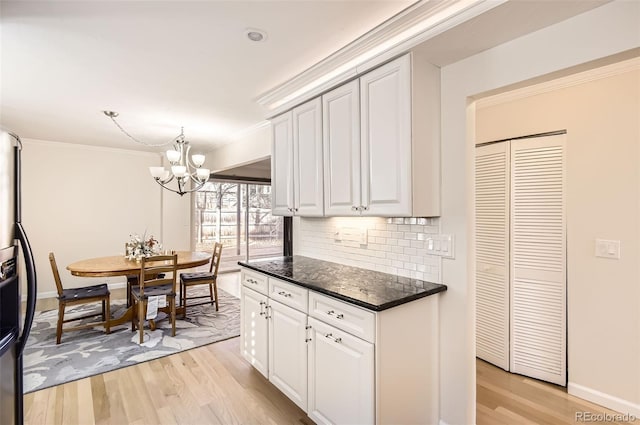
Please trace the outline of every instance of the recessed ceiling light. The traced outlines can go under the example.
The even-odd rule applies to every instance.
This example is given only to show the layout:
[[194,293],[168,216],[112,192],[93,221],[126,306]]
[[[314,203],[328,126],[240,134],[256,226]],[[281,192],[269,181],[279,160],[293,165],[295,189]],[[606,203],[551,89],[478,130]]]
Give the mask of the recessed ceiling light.
[[245,30],[245,34],[249,40],[253,41],[254,42],[262,42],[266,40],[267,39],[267,35],[265,31],[253,28],[249,28]]

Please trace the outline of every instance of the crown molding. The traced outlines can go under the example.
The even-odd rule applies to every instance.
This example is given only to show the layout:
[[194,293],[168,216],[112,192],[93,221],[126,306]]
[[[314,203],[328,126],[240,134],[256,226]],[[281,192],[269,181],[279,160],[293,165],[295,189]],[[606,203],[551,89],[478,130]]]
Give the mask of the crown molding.
[[587,83],[597,80],[610,77],[635,70],[640,70],[640,56],[634,58],[596,68],[559,78],[525,87],[483,98],[477,99],[476,108],[481,109],[529,97],[546,93]]
[[267,110],[267,119],[285,111],[309,98],[316,96],[367,71],[411,50],[419,44],[447,30],[506,2],[506,0],[449,0],[435,1],[422,0],[401,12],[311,67],[282,84],[264,93],[257,98],[256,102]]

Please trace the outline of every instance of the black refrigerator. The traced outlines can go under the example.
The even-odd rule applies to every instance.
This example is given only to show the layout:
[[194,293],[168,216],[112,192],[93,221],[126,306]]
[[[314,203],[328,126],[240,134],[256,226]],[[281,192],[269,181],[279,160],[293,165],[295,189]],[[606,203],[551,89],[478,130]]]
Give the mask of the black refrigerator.
[[[22,146],[18,136],[0,129],[0,425],[23,424],[23,409],[22,352],[27,340],[35,311],[36,291],[36,275],[32,252],[21,221],[21,190],[20,177],[21,173],[20,160]],[[21,254],[26,272],[27,305],[23,324],[21,324],[21,287],[24,277],[19,274],[19,258]]]

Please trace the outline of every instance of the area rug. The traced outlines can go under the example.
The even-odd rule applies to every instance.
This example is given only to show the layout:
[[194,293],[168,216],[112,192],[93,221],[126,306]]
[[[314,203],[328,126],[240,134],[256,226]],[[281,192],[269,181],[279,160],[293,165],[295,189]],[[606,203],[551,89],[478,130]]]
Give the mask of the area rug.
[[[101,327],[63,333],[61,344],[56,345],[55,341],[57,309],[37,313],[24,352],[24,393],[27,393],[117,369],[238,336],[240,327],[240,300],[219,289],[219,311],[209,304],[189,308],[186,320],[176,319],[176,336],[171,338],[171,325],[168,320],[160,321],[155,331],[145,328],[145,342],[140,346],[138,332],[132,332],[130,323],[113,328],[108,336]],[[94,311],[99,308],[96,304],[66,309],[65,319],[84,315],[89,311]],[[111,317],[120,317],[126,308],[124,301],[111,301]]]

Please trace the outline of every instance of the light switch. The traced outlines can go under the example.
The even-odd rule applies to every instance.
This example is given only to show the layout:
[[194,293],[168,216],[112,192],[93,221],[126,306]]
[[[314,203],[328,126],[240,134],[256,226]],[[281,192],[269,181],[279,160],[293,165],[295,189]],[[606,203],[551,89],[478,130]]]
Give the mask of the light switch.
[[615,259],[620,259],[620,240],[608,240],[596,239],[595,248],[595,256],[597,257]]
[[335,228],[334,231],[334,241],[340,241],[342,240],[341,229],[342,228]]

